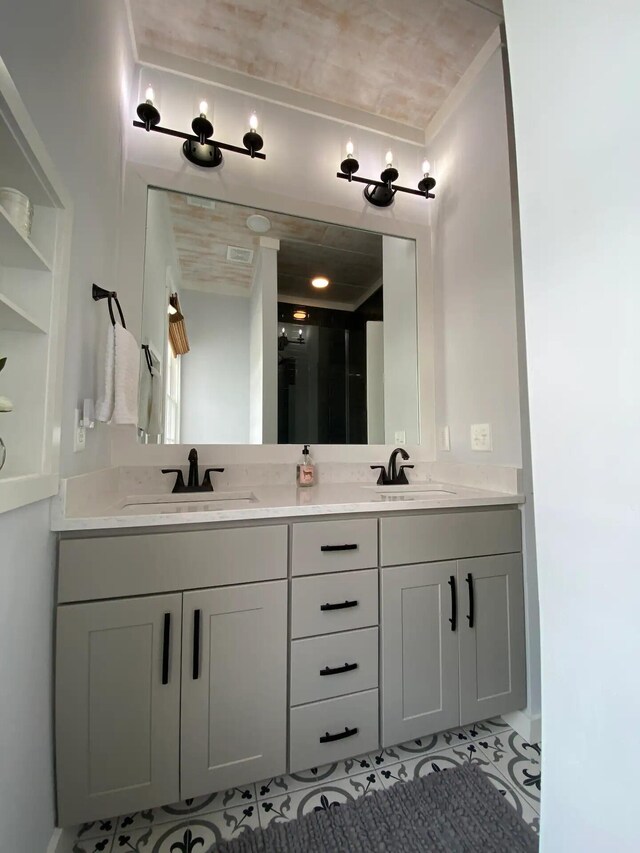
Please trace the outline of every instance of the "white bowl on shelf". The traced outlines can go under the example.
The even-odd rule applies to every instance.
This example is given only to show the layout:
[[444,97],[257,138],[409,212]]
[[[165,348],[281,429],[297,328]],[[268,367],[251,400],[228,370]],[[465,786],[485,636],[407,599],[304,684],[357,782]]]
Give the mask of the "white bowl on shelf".
[[33,217],[33,206],[30,200],[25,194],[14,188],[6,187],[0,187],[0,204],[6,212],[10,220],[23,236],[28,239],[30,237]]

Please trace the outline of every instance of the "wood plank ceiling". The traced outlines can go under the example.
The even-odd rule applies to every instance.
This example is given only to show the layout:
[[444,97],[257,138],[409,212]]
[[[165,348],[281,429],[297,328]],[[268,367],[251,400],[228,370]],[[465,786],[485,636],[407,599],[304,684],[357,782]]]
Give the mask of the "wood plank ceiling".
[[245,74],[419,128],[425,128],[501,20],[502,0],[180,0],[130,0],[135,38],[139,48],[155,49]]

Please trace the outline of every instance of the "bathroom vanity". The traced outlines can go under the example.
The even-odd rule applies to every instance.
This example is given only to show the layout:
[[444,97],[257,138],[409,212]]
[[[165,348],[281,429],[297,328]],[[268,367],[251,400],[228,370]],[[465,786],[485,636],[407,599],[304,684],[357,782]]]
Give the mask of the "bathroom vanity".
[[524,707],[526,701],[520,497],[466,491],[466,497],[448,501],[357,503],[291,507],[237,509],[232,519],[206,523],[199,512],[178,523],[166,514],[162,526],[143,526],[139,515],[112,527],[89,520],[63,532],[59,547],[56,668],[56,745],[58,808],[61,825],[140,810],[320,765]]

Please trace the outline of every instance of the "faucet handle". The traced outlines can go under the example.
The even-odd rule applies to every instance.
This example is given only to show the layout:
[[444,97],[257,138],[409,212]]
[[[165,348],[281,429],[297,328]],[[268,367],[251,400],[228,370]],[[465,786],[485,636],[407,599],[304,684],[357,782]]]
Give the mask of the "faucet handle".
[[175,483],[172,492],[175,493],[185,488],[183,473],[181,469],[176,468],[174,469],[161,469],[162,473],[173,473],[177,474]]
[[415,465],[411,464],[404,464],[400,466],[400,470],[398,475],[397,482],[400,485],[409,485],[408,480],[404,469],[413,469]]
[[215,472],[220,473],[224,472],[225,468],[207,468],[204,473],[202,484],[202,488],[208,491],[214,491],[210,476],[211,472]]
[[377,485],[387,485],[388,481],[388,478],[385,466],[383,465],[370,465],[370,469],[375,470],[380,469],[380,474],[377,481]]

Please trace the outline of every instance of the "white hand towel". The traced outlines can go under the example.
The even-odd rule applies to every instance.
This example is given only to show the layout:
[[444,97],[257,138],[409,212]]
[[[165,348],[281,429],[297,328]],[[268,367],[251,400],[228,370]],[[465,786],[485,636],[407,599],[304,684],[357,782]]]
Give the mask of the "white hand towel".
[[152,383],[148,432],[150,436],[156,437],[162,434],[163,430],[162,425],[162,401],[163,387],[162,376],[156,372],[152,378]]
[[117,323],[115,327],[115,359],[114,382],[114,404],[112,421],[117,424],[129,424],[136,425],[138,417],[138,391],[140,364],[140,349],[135,338],[130,332]]
[[110,323],[103,340],[105,341],[103,357],[98,366],[99,373],[98,384],[99,393],[96,405],[96,419],[101,422],[107,423],[111,421],[114,407],[114,382],[115,360],[115,329]]
[[143,433],[148,434],[151,408],[152,402],[153,384],[154,378],[147,367],[146,360],[143,355],[143,363],[140,370],[139,402],[138,417],[138,427]]

